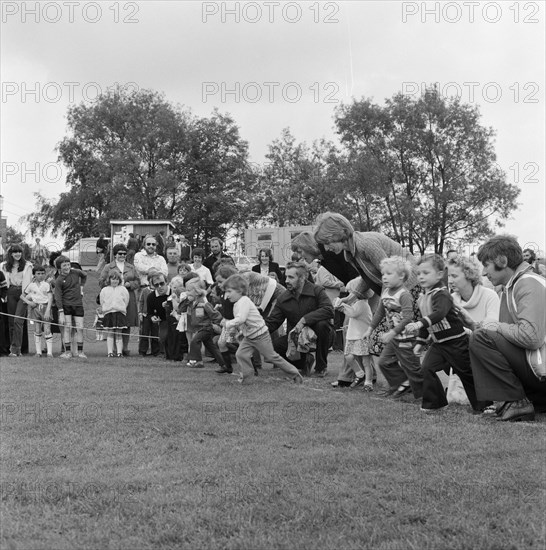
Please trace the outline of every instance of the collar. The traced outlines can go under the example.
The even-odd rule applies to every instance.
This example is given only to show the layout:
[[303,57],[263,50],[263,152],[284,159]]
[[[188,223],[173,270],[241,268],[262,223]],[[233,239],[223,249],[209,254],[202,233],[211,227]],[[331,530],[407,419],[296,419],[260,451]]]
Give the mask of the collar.
[[433,293],[432,292],[445,289],[447,292],[447,288],[445,285],[442,281],[439,281],[438,283],[429,289],[428,288],[425,292],[425,294]]
[[533,270],[533,266],[524,261],[517,267],[514,273],[510,279],[505,286],[505,289],[512,287],[519,278],[519,277],[525,273]]

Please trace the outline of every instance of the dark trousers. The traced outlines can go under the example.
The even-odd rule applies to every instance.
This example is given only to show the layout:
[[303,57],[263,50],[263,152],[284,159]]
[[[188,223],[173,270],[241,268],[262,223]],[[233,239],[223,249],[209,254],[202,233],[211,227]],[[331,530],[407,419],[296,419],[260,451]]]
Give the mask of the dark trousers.
[[484,329],[477,329],[470,338],[470,359],[478,397],[483,400],[504,401],[515,401],[520,400],[527,396],[533,403],[542,407],[546,405],[546,382],[540,382],[533,372],[527,362],[524,349],[514,345],[498,332]]
[[[327,321],[320,321],[312,325],[307,325],[313,329],[317,336],[316,351],[316,359],[315,372],[319,373],[327,370],[327,361],[328,351],[333,342],[334,334],[333,326]],[[292,361],[285,356],[288,348],[288,335],[284,336],[275,338],[273,341],[274,350],[285,359],[294,365],[300,370],[304,370],[306,362],[306,354],[302,352],[300,360]]]
[[215,333],[211,326],[210,328],[202,328],[193,333],[192,332],[191,341],[189,347],[188,360],[202,361],[201,346],[203,344],[208,352],[213,356],[215,360],[220,366],[224,366],[225,364],[224,360],[214,339]]
[[159,334],[159,325],[152,322],[149,317],[144,316],[141,322],[140,331],[141,335],[139,339],[139,354],[144,355],[148,354],[148,350],[151,346],[151,355],[157,356],[160,352],[160,346],[158,338]]
[[0,355],[8,355],[10,352],[10,339],[9,322],[9,318],[1,313],[7,313],[7,304],[3,302],[0,302]]
[[415,398],[421,398],[423,394],[423,375],[419,358],[413,352],[415,341],[401,341],[394,339],[385,345],[379,358],[378,365],[388,383],[390,388],[396,388],[402,384],[405,380],[409,380],[412,391]]
[[335,333],[334,338],[333,349],[337,351],[344,351],[345,346],[344,337],[343,324],[344,326],[345,316],[340,309],[335,309],[334,316],[334,329]]
[[436,373],[442,370],[449,375],[450,366],[461,380],[469,400],[474,410],[482,410],[489,402],[478,402],[470,362],[468,335],[458,338],[440,343],[433,343],[428,350],[421,366],[423,374],[423,394],[422,407],[426,409],[437,409],[448,404],[444,388]]
[[21,287],[12,287],[8,287],[7,296],[7,312],[17,317],[8,317],[11,347],[11,352],[16,353],[28,353],[28,328],[26,319],[28,307],[27,304],[20,299],[22,292]]
[[185,353],[188,353],[188,344],[185,332],[181,332],[177,330],[178,320],[171,316],[169,316],[167,322],[168,328],[167,339],[165,345],[165,351],[166,359],[177,361],[182,361]]

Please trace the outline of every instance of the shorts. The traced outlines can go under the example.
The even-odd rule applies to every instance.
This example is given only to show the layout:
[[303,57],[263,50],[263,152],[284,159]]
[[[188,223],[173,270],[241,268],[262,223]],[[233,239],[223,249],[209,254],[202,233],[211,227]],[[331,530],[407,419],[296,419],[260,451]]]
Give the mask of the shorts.
[[84,312],[83,305],[77,305],[75,306],[65,306],[64,309],[64,315],[67,316],[80,317],[84,317]]
[[37,307],[33,308],[29,308],[29,316],[28,314],[29,319],[39,322],[44,322],[44,318],[45,312],[47,308],[47,304],[39,304]]

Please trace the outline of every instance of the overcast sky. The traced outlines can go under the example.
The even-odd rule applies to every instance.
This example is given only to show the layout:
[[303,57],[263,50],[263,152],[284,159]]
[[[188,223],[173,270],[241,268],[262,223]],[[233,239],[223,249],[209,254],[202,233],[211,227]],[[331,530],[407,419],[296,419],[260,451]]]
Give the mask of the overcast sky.
[[521,186],[520,208],[506,225],[506,230],[518,236],[521,244],[535,243],[545,249],[545,15],[544,2],[244,2],[153,1],[145,2],[2,2],[1,57],[1,149],[2,169],[1,192],[9,225],[17,225],[18,218],[34,209],[33,193],[39,191],[51,199],[65,190],[64,175],[56,166],[56,146],[66,133],[66,112],[69,104],[95,100],[98,91],[118,84],[162,91],[168,100],[189,108],[198,116],[208,116],[215,107],[234,116],[243,138],[249,142],[251,161],[263,164],[268,145],[288,126],[297,140],[334,139],[333,116],[336,105],[366,96],[380,103],[398,92],[418,94],[422,83],[438,82],[445,95],[460,94],[463,101],[480,105],[483,124],[495,128],[498,163],[508,174],[508,180]]

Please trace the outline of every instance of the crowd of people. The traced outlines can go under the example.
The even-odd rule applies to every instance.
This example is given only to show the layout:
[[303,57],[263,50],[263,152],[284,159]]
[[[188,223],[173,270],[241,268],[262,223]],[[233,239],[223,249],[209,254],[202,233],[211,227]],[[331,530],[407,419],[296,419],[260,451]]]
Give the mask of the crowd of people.
[[[531,250],[522,250],[515,237],[500,235],[488,239],[471,258],[451,250],[446,258],[434,253],[417,258],[395,241],[380,233],[356,231],[343,215],[327,212],[318,217],[314,233],[302,232],[292,240],[293,257],[284,270],[275,262],[270,249],[259,250],[258,263],[249,272],[239,273],[219,238],[210,239],[210,253],[169,236],[147,234],[141,241],[131,233],[127,244],[116,244],[111,252],[102,235],[96,245],[100,253],[96,324],[109,358],[129,356],[131,328],[138,330],[138,355],[163,357],[195,369],[204,369],[203,349],[216,361],[218,374],[232,374],[237,365],[240,383],[259,373],[265,361],[299,384],[308,376],[323,378],[328,375],[328,357],[332,350],[343,350],[343,363],[332,387],[377,392],[377,370],[388,383],[381,393],[386,398],[418,403],[424,413],[436,413],[448,406],[449,396],[438,373],[442,371],[464,392],[473,412],[505,421],[532,420],[537,412],[546,412],[545,321],[546,283],[543,270]],[[0,267],[0,318],[1,352],[15,358],[28,352],[27,317],[34,328],[36,356],[53,357],[53,332],[61,334],[61,358],[85,358],[82,290],[88,275],[65,256],[52,253],[48,265],[41,259],[25,260],[21,245],[12,245]]]

